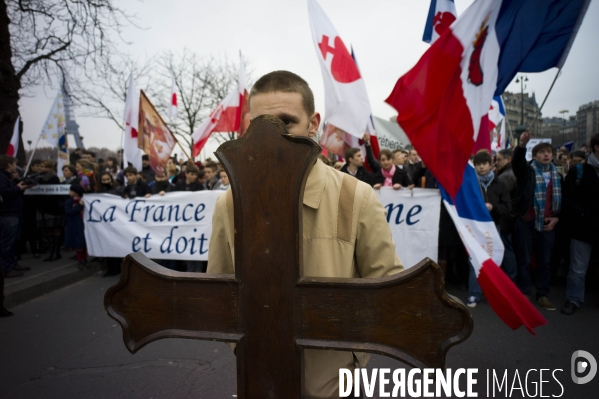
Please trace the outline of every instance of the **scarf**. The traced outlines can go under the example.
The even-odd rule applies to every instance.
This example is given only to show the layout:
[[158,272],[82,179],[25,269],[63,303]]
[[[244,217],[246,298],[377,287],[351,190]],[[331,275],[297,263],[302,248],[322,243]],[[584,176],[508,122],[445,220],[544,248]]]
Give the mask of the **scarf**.
[[493,171],[492,170],[486,175],[482,176],[477,174],[477,178],[480,185],[481,185],[486,191],[493,180],[495,176]]
[[92,189],[89,177],[93,176],[93,171],[89,169],[84,169],[80,172],[78,172],[78,176],[82,179],[80,185],[84,188],[85,192],[90,192]]
[[389,187],[393,187],[392,178],[396,171],[396,168],[394,164],[389,171],[384,170],[386,169],[381,169],[382,173],[385,178],[383,185],[384,186]]
[[595,170],[598,176],[599,176],[599,159],[594,155],[596,154],[592,153],[588,156],[587,160],[587,164],[591,165]]
[[547,187],[543,176],[543,172],[550,172],[552,185],[552,194],[553,201],[552,208],[553,212],[558,213],[561,208],[561,187],[560,176],[555,166],[551,163],[544,165],[534,160],[531,165],[535,173],[535,180],[536,182],[534,192],[535,229],[542,233],[544,222],[544,214],[546,198],[546,191]]

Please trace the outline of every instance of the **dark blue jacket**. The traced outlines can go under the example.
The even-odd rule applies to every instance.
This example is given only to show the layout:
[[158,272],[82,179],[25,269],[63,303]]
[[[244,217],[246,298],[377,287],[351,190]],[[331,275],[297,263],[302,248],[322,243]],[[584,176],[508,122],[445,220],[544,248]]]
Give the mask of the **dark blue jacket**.
[[86,248],[86,245],[84,233],[84,224],[81,212],[83,210],[83,206],[81,203],[75,204],[72,197],[69,197],[64,204],[64,209],[66,216],[65,237],[64,244],[65,248],[72,249],[82,249]]
[[21,191],[14,180],[11,174],[5,170],[1,170],[0,173],[0,194],[2,201],[0,204],[0,216],[12,216],[21,217],[23,214],[23,207],[24,205]]

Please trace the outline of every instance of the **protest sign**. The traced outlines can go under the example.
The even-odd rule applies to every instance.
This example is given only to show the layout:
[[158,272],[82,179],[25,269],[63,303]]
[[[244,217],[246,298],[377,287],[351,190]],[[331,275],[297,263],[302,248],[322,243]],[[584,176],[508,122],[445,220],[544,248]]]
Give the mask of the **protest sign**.
[[[216,201],[222,191],[202,191],[193,193],[179,192],[146,198],[126,199],[106,194],[84,194],[84,212],[85,234],[89,255],[102,257],[123,257],[132,252],[141,252],[152,259],[207,260],[209,243],[212,229],[212,218]],[[398,190],[385,187],[375,191],[387,213],[387,220],[390,225],[397,253],[406,268],[413,266],[427,256],[437,262],[438,233],[441,198],[438,190],[415,189],[411,191],[406,189]]]
[[149,198],[124,199],[117,196],[105,194],[87,194],[83,196],[84,206],[83,216],[88,253],[93,256],[106,257],[125,257],[128,253],[141,252],[152,259],[207,260],[209,243],[212,227],[212,218],[216,201],[223,191],[203,191],[194,193],[180,192],[168,193],[163,196],[155,195]]
[[53,184],[51,185],[39,185],[26,189],[24,192],[25,195],[64,195],[69,196],[70,186],[69,184]]
[[383,187],[375,191],[387,213],[387,220],[391,228],[392,234],[396,247],[396,251],[406,269],[415,265],[427,256],[437,263],[438,251],[438,241],[441,197],[438,190],[428,189],[407,189],[395,190],[390,187]]
[[531,162],[532,158],[532,148],[538,144],[545,142],[550,143],[552,142],[551,138],[531,138],[527,144],[526,147],[526,160]]

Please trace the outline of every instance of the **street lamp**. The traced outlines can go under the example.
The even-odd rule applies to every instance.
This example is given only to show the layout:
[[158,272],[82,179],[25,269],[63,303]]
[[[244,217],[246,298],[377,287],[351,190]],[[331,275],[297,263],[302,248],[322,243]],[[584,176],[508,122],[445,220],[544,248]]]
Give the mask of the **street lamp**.
[[563,143],[562,145],[566,142],[565,137],[565,131],[566,123],[567,121],[565,116],[563,115],[569,113],[569,111],[567,110],[560,110],[559,113],[562,114],[562,117],[564,121],[563,124],[562,133],[562,137]]
[[524,90],[526,87],[524,83],[529,81],[526,75],[521,75],[519,76],[518,76],[515,82],[516,83],[520,83],[521,85],[521,118],[520,123],[523,127],[524,123]]
[[29,150],[31,153],[31,150],[32,140],[27,140],[27,142],[29,146]]

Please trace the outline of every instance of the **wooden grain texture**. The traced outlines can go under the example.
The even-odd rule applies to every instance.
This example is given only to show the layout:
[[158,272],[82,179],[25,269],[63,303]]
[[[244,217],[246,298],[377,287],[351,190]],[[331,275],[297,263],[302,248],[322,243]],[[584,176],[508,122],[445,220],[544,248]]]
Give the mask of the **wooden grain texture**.
[[302,254],[302,199],[307,176],[321,150],[311,139],[288,135],[281,120],[271,116],[262,116],[253,120],[245,137],[220,146],[217,155],[231,179],[234,207],[235,276],[175,272],[161,267],[140,254],[131,254],[124,260],[121,281],[105,294],[105,306],[109,315],[122,325],[125,345],[132,352],[157,339],[172,337],[216,340],[236,343],[238,398],[298,398],[302,397],[301,349],[308,348],[364,351],[388,355],[418,367],[444,367],[446,353],[450,347],[465,340],[472,332],[472,317],[462,303],[445,292],[442,272],[435,263],[427,259],[405,272],[393,276],[372,279],[301,278]]

